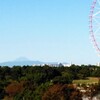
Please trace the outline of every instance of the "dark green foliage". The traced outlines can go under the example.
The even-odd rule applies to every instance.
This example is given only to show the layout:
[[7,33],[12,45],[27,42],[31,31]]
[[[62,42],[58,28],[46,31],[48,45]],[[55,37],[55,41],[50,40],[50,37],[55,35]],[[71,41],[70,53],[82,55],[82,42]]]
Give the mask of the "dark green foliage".
[[21,73],[22,69],[21,66],[14,66],[11,70],[12,79],[15,80],[19,80],[22,76],[22,71]]
[[5,96],[4,85],[1,81],[0,84],[0,100]]
[[92,76],[99,77],[100,77],[100,68],[95,68],[95,69],[92,74]]
[[53,79],[53,83],[55,84],[59,83],[60,84],[68,84],[72,82],[73,81],[68,78],[70,77],[58,76]]
[[[4,98],[9,98],[16,100],[42,100],[42,97],[45,92],[48,91],[48,88],[54,86],[52,85],[60,84],[64,85],[65,84],[70,84],[75,79],[85,79],[87,77],[93,76],[100,77],[100,68],[96,66],[84,66],[86,65],[79,66],[73,65],[70,67],[62,67],[64,66],[56,67],[51,67],[47,65],[43,65],[45,66],[22,66],[24,67],[18,66],[14,66],[11,68],[7,66],[1,67],[0,65],[0,100],[2,100]],[[13,88],[15,85],[13,84],[16,83],[17,88],[16,92],[15,89]],[[12,92],[14,92],[14,95],[11,95],[9,94]],[[96,89],[99,90],[99,88]],[[11,85],[13,86],[12,88]],[[56,93],[55,95],[57,95]],[[10,97],[8,96],[10,95]],[[66,100],[65,98],[64,100]],[[12,91],[13,90],[15,91]]]

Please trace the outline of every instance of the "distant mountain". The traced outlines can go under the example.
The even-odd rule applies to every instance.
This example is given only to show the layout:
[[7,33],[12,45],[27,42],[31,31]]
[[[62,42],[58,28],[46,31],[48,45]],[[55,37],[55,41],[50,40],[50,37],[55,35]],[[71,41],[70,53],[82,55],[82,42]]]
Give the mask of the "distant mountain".
[[10,67],[14,66],[18,66],[31,65],[39,65],[46,64],[55,65],[55,66],[59,64],[58,62],[46,62],[36,61],[28,60],[30,59],[23,57],[19,57],[21,58],[17,58],[17,59],[13,61],[9,61],[0,63],[0,66],[10,66]]
[[13,66],[16,65],[14,66],[20,65],[18,66],[30,65],[39,64],[43,64],[45,62],[37,61],[32,61],[24,57],[19,57],[21,58],[17,58],[17,59],[13,61],[9,61],[0,63],[0,66]]

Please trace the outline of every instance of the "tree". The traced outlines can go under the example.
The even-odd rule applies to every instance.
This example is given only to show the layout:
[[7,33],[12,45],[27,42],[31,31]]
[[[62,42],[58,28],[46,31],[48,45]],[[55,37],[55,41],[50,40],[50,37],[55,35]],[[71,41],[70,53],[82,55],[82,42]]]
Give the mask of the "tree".
[[95,68],[97,69],[92,72],[92,76],[96,77],[100,77],[100,68]]
[[68,77],[62,76],[58,76],[53,79],[53,83],[55,84],[59,83],[60,84],[67,84],[72,83],[72,80],[68,78],[70,77]]
[[82,100],[82,94],[77,90],[76,89],[73,85],[69,85],[63,84],[65,85],[61,84],[56,84],[52,86],[44,93],[43,97],[42,95],[42,100]]
[[19,80],[20,77],[21,79],[22,73],[21,66],[13,66],[12,70],[11,68],[12,78],[14,80]]
[[11,97],[16,95],[18,93],[22,91],[23,91],[23,82],[17,83],[19,82],[12,82],[12,83],[8,85],[5,89],[6,93]]

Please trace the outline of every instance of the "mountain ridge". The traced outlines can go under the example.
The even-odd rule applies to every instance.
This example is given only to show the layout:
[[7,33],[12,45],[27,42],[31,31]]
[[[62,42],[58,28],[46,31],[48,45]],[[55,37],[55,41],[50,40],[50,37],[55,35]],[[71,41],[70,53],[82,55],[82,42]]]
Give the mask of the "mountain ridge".
[[18,58],[13,61],[9,61],[3,62],[0,63],[0,66],[10,66],[10,67],[14,66],[18,66],[31,65],[36,65],[49,64],[58,64],[58,62],[44,62],[36,60],[37,61],[31,60],[30,60],[26,58],[20,57],[22,58]]
[[0,66],[19,66],[30,65],[39,64],[43,64],[43,62],[39,61],[34,61],[28,60],[26,61],[9,61],[0,63]]

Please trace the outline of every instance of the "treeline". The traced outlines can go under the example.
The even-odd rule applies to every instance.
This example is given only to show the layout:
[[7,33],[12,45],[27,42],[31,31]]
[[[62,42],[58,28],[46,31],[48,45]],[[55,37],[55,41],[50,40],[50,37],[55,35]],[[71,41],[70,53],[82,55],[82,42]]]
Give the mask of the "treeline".
[[71,65],[70,67],[62,67],[64,66],[58,67],[51,67],[47,65],[43,66],[26,66],[20,67],[22,66],[16,66],[10,67],[6,66],[0,67],[0,100],[81,100],[82,96],[82,95],[79,91],[75,89],[74,85],[71,85],[72,81],[75,79],[84,79],[88,77],[100,77],[100,67],[88,65],[88,66],[83,65],[79,66],[75,65]]

